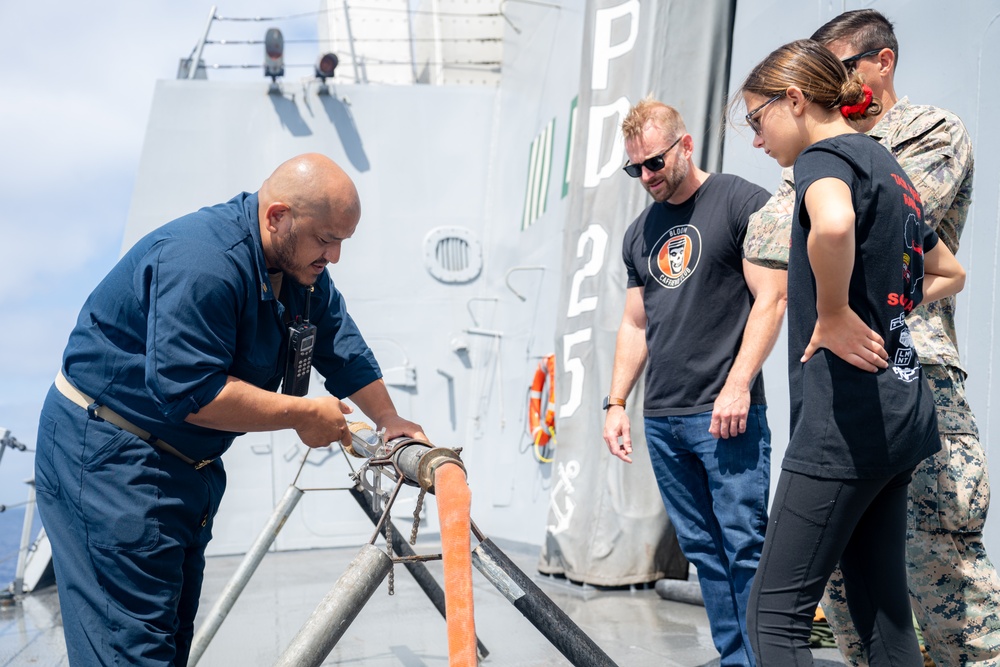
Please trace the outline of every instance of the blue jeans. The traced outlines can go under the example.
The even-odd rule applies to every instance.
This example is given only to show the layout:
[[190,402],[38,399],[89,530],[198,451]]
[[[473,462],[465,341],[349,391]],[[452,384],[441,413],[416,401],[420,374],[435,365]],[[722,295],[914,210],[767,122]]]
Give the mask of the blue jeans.
[[675,528],[681,549],[690,562],[695,565],[715,645],[721,656],[721,667],[753,667],[755,663],[746,628],[746,612],[749,595],[764,541],[770,480],[770,431],[766,419],[766,405],[752,405],[748,414],[746,431],[735,438],[716,439],[708,432],[712,412],[683,416],[645,418],[645,431],[653,468],[668,515]]

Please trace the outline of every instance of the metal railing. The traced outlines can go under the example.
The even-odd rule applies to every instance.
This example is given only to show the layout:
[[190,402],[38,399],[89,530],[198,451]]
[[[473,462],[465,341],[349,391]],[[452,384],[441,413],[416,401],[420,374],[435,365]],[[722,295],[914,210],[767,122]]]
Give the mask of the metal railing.
[[[19,547],[16,552],[17,560],[14,579],[7,588],[6,597],[19,598],[24,592],[24,576],[28,555],[33,544],[31,536],[35,513],[35,489],[34,480],[30,479],[26,482],[29,488],[27,500],[21,503],[9,504],[0,504],[0,513],[19,507],[26,507],[23,521]],[[4,454],[7,449],[24,452],[29,451],[27,446],[17,440],[9,430],[0,428],[0,463]],[[0,554],[0,562],[10,559],[14,554]]]
[[[212,6],[203,32],[187,58],[182,58],[177,78],[184,79],[206,78],[206,70],[263,70],[262,58],[254,62],[208,62],[203,60],[208,46],[214,57],[221,53],[216,47],[228,48],[229,53],[237,53],[235,47],[259,47],[265,44],[263,37],[250,39],[213,36],[213,27],[221,23],[265,23],[283,26],[296,36],[283,42],[299,50],[294,58],[304,59],[299,45],[316,44],[316,55],[334,53],[343,68],[332,76],[336,81],[359,83],[492,83],[498,78],[501,68],[504,18],[499,2],[485,4],[496,5],[496,11],[469,11],[464,13],[384,7],[367,7],[341,0],[315,12],[285,16],[261,17],[235,17],[219,15],[217,6]],[[286,62],[284,69],[316,70],[314,58],[311,62]],[[302,28],[304,21],[314,21],[317,27]],[[319,21],[326,21],[326,35],[321,34]],[[314,29],[316,37],[302,37]]]

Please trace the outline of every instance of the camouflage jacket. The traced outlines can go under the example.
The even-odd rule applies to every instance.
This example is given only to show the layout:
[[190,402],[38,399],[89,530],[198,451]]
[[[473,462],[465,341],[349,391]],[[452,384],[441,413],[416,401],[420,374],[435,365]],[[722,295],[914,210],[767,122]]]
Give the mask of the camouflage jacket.
[[[953,253],[957,251],[971,201],[974,163],[971,140],[961,120],[951,112],[931,106],[913,105],[904,97],[891,108],[869,133],[894,155],[920,194],[926,221]],[[795,193],[792,168],[782,171],[781,184],[764,208],[751,216],[744,244],[744,256],[748,261],[772,268],[787,268]],[[955,327],[955,297],[950,297],[914,309],[907,319],[921,363],[962,368],[958,351]]]

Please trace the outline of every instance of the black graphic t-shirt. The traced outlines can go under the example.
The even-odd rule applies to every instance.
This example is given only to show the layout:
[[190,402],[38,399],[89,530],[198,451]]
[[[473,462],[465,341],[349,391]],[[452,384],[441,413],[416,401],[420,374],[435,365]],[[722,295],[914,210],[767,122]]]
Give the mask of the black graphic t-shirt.
[[[920,197],[896,160],[877,141],[865,135],[851,133],[819,141],[803,151],[794,164],[796,204],[788,272],[788,319],[791,437],[781,468],[824,478],[858,479],[888,477],[911,467],[940,448],[932,396],[923,376],[904,317],[922,300],[924,253],[935,246],[939,238],[924,222]],[[866,324],[883,337],[890,367],[873,374],[859,369],[822,348],[804,365],[799,360],[811,338],[817,318],[815,279],[806,253],[811,224],[804,202],[807,189],[818,180],[832,176],[850,186],[855,212],[855,260],[849,288],[849,306]]]
[[[749,217],[767,202],[768,192],[736,175],[712,174],[691,197],[683,204],[653,203],[627,228],[623,243],[623,257],[627,271],[629,288],[643,286],[648,357],[646,374],[644,416],[651,417],[695,414],[711,410],[738,352],[752,302],[742,269],[742,247]],[[759,373],[751,386],[751,402],[765,404],[763,380]]]

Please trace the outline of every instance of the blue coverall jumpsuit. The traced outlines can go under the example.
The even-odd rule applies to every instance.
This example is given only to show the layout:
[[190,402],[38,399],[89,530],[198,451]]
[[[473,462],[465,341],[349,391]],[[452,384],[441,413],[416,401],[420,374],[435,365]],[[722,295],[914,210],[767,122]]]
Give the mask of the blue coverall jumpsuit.
[[280,303],[272,291],[260,240],[257,194],[242,193],[229,201],[182,217],[145,236],[122,258],[86,301],[64,352],[61,372],[76,388],[194,460],[216,459],[200,469],[103,420],[95,419],[52,387],[41,412],[36,454],[36,480],[39,511],[51,544],[69,659],[73,665],[111,664],[182,665],[187,661],[203,575],[204,553],[225,485],[225,471],[219,458],[238,434],[199,427],[183,421],[219,394],[229,374],[266,390],[277,390],[284,373],[288,320],[303,313],[309,297],[311,320],[318,328],[313,365],[321,372],[331,395],[346,397],[382,376],[377,364],[327,273],[320,277],[310,298],[307,289],[286,278]]

